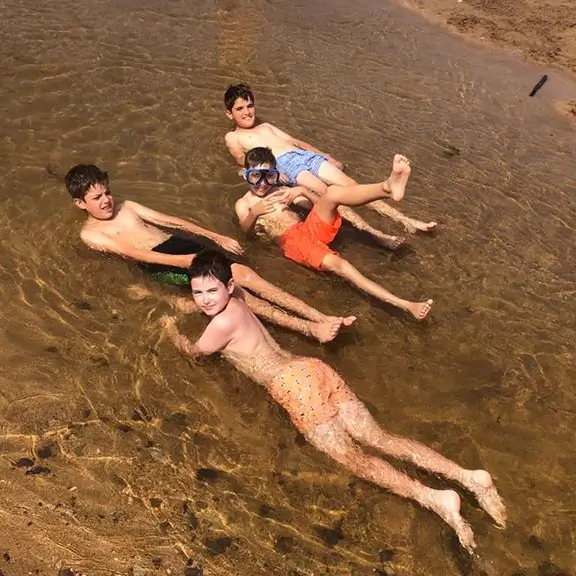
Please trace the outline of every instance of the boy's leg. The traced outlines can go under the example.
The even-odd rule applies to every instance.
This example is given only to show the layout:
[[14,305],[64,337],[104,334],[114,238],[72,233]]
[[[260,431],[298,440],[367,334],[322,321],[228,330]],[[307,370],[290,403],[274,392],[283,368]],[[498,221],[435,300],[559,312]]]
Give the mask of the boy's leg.
[[401,473],[379,458],[364,453],[356,445],[337,418],[318,426],[306,436],[312,445],[324,452],[357,476],[384,488],[400,496],[414,500],[424,507],[432,510],[454,529],[462,545],[470,552],[475,547],[474,536],[470,527],[460,515],[460,499],[457,493],[451,490],[434,490],[420,483]]
[[[388,249],[395,250],[402,246],[406,241],[405,237],[386,234],[372,226],[357,213],[347,206],[340,205],[337,210],[341,217],[357,229],[371,235],[375,240]],[[304,171],[299,174],[296,179],[297,184],[305,187],[322,197],[327,192],[328,188],[326,184],[319,178],[309,171]],[[319,174],[322,176],[322,167],[326,164],[342,175],[342,178],[333,178],[329,180],[331,184],[336,184],[342,186],[347,186],[356,185],[356,182],[347,176],[335,166],[326,161],[322,163]]]
[[382,301],[393,305],[401,309],[409,312],[418,320],[424,319],[429,312],[433,301],[429,300],[421,302],[414,302],[402,299],[394,295],[383,287],[363,275],[353,266],[350,263],[334,253],[329,253],[323,259],[321,265],[321,270],[332,272],[348,280],[363,291],[376,298]]
[[[402,224],[409,233],[414,233],[419,230],[422,231],[429,231],[437,226],[437,222],[430,222],[426,223],[422,221],[408,217],[382,200],[376,200],[369,203],[368,207],[382,215],[389,217],[393,220]],[[319,176],[322,181],[330,185],[349,186],[357,185],[357,182],[345,174],[335,166],[326,161],[322,163],[319,169]],[[315,175],[309,174],[313,177]]]
[[241,291],[244,300],[254,314],[274,324],[314,338],[321,343],[331,342],[338,334],[343,324],[342,318],[328,318],[322,321],[313,321],[293,316],[267,302],[267,301],[257,297],[244,290]]
[[250,267],[236,263],[232,265],[233,278],[236,284],[249,290],[272,303],[294,312],[307,319],[317,322],[323,322],[327,320],[328,316],[320,312],[294,296],[262,278]]
[[[336,336],[342,325],[349,326],[357,319],[353,316],[343,318],[324,315],[301,300],[263,279],[253,270],[245,265],[234,263],[232,267],[233,278],[238,286],[258,294],[262,298],[258,298],[243,290],[246,303],[251,307],[254,313],[276,324],[306,335],[311,335],[321,342],[326,342],[331,340]],[[270,302],[298,314],[304,318],[298,318],[290,315],[270,303]]]
[[506,522],[506,513],[504,505],[493,484],[490,474],[483,470],[467,470],[435,451],[415,441],[388,433],[379,426],[363,403],[357,399],[339,404],[339,416],[349,434],[356,440],[396,459],[407,461],[418,467],[443,476],[459,483],[475,495],[483,509],[492,517],[499,526],[504,527]]
[[382,200],[378,200],[371,203],[367,206],[382,215],[390,217],[393,220],[402,224],[408,233],[414,233],[417,231],[430,231],[437,227],[438,223],[434,221],[428,222],[424,222],[407,216],[395,208],[392,207]]

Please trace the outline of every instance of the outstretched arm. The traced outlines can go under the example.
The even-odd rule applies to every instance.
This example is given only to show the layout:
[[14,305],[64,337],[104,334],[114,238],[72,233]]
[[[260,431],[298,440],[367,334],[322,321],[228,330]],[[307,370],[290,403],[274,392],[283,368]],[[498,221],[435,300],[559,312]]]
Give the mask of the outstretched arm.
[[165,254],[149,250],[137,248],[125,242],[98,232],[90,231],[81,233],[81,238],[88,247],[101,252],[114,254],[129,259],[152,264],[160,264],[170,266],[185,268],[189,267],[195,255],[194,254],[184,255],[177,255]]
[[235,207],[236,214],[241,228],[245,234],[251,234],[254,230],[255,224],[260,216],[274,212],[277,204],[282,203],[286,204],[290,192],[282,188],[265,197],[253,205],[248,202],[245,197],[242,198],[236,202]]
[[184,231],[208,238],[230,252],[237,254],[241,254],[243,250],[239,243],[234,239],[212,232],[184,219],[162,213],[132,201],[127,201],[126,204],[143,220],[156,225]]
[[223,321],[219,318],[214,318],[197,341],[193,343],[189,338],[181,333],[177,326],[175,317],[167,316],[163,316],[160,320],[173,344],[183,353],[190,356],[197,356],[210,355],[225,349],[231,340],[233,328],[228,321]]

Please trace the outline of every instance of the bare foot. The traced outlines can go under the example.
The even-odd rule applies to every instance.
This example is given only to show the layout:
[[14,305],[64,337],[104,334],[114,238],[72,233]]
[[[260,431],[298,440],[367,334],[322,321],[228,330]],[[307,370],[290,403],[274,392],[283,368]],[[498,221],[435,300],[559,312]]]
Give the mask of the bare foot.
[[357,319],[357,317],[353,316],[348,316],[350,317],[346,317],[342,318],[342,324],[347,327],[351,326]]
[[395,250],[406,244],[407,241],[405,237],[399,236],[395,236],[384,234],[380,236],[375,236],[376,241],[386,248],[391,250]]
[[469,524],[464,520],[460,514],[460,497],[454,490],[431,490],[430,501],[427,506],[442,518],[448,525],[454,529],[461,544],[471,554],[476,546],[473,532]]
[[424,302],[411,302],[407,305],[406,310],[412,314],[417,320],[423,320],[427,316],[431,309],[433,302],[432,298]]
[[383,185],[384,190],[388,193],[393,200],[398,201],[404,197],[405,189],[407,183],[410,175],[411,169],[409,160],[404,155],[396,154],[393,160],[393,166],[391,174]]
[[343,319],[336,317],[328,317],[326,321],[320,322],[311,322],[310,330],[313,336],[321,343],[326,343],[332,341],[338,335],[343,323]]
[[404,217],[401,221],[406,231],[412,234],[416,233],[417,231],[421,231],[426,232],[431,231],[437,227],[438,223],[433,221],[427,223],[408,217]]
[[500,528],[505,528],[506,524],[506,511],[505,506],[494,485],[490,474],[483,470],[477,470],[473,471],[466,471],[466,475],[462,483],[467,489],[475,495],[480,505],[494,520]]

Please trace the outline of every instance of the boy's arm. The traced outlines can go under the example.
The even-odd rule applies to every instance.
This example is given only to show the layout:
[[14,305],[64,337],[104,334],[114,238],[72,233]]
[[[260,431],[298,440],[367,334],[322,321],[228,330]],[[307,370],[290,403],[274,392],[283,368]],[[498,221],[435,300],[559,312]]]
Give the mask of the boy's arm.
[[295,186],[288,189],[287,204],[293,203],[303,207],[311,207],[318,201],[319,197],[316,193],[302,186]]
[[234,327],[229,323],[227,319],[223,320],[219,318],[213,319],[198,340],[194,343],[186,336],[181,333],[178,329],[175,318],[170,316],[162,316],[161,321],[170,339],[179,350],[187,355],[192,356],[210,355],[225,349],[231,340]]
[[131,245],[117,239],[98,232],[83,232],[80,237],[88,247],[101,252],[115,254],[129,259],[147,263],[186,268],[190,266],[195,254],[183,255],[178,255],[164,254],[150,250],[137,248]]
[[297,139],[285,132],[276,127],[271,124],[269,125],[274,133],[281,138],[286,139],[289,141],[295,146],[304,150],[310,151],[325,157],[328,161],[336,165],[340,168],[342,167],[342,163],[341,163],[328,154],[320,150],[314,146],[302,140]]
[[243,232],[248,235],[252,233],[258,217],[254,211],[254,209],[249,207],[248,202],[242,198],[236,202],[235,209],[239,224]]
[[236,202],[235,207],[236,214],[241,228],[245,234],[251,234],[257,221],[260,216],[271,213],[276,210],[276,204],[280,202],[286,203],[288,196],[288,192],[282,188],[264,197],[251,207],[246,199],[242,198]]
[[235,133],[233,132],[228,132],[225,137],[225,142],[228,150],[238,165],[244,166],[245,153],[243,149],[239,143]]
[[212,232],[184,219],[162,213],[132,201],[126,201],[126,203],[141,219],[156,225],[184,231],[208,238],[226,250],[236,254],[241,254],[243,250],[239,243],[235,240],[231,238]]

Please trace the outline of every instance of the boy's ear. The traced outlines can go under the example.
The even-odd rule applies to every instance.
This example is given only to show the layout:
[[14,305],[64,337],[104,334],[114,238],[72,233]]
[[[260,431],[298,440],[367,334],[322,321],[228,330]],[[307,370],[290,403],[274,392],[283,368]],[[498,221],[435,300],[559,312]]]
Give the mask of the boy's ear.
[[233,294],[235,287],[234,278],[230,279],[227,285],[228,292],[231,296]]
[[86,205],[84,201],[78,198],[74,198],[73,201],[76,206],[77,207],[83,210],[87,209],[86,208]]
[[229,120],[233,120],[234,119],[231,111],[230,110],[226,110],[225,113],[226,115]]

